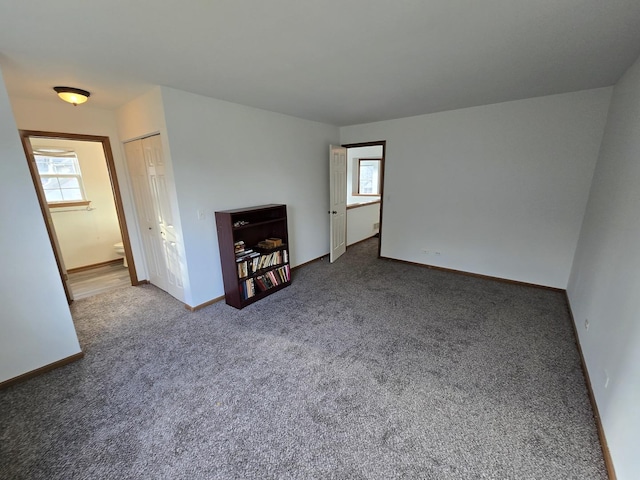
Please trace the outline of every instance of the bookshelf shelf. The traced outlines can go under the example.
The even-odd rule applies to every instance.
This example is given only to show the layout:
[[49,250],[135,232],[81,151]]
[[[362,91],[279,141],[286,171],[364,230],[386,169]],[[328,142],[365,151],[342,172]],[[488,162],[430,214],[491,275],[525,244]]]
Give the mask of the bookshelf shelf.
[[233,227],[233,230],[240,230],[253,228],[257,226],[282,221],[279,219],[271,219],[269,220],[251,223],[244,225],[236,227]]
[[[216,223],[222,269],[226,303],[236,308],[241,309],[291,284],[290,273],[286,205],[272,204],[248,208],[215,212]],[[269,249],[258,247],[259,243],[268,239],[277,239],[283,243]]]

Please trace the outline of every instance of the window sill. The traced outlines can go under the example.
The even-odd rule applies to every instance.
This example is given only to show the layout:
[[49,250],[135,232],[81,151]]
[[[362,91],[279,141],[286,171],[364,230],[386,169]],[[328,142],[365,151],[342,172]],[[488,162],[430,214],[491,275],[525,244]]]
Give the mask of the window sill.
[[51,208],[78,207],[81,206],[89,206],[91,202],[91,201],[86,200],[84,201],[60,202],[48,203],[48,207]]
[[380,204],[382,200],[376,200],[367,202],[363,202],[352,204],[347,205],[346,209],[348,210],[351,209],[369,206],[369,205]]

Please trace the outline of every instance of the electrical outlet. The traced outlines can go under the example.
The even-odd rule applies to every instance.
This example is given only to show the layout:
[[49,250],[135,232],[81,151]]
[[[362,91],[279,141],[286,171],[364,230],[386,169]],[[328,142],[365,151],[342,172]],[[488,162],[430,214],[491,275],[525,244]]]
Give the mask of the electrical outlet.
[[424,254],[429,255],[430,253],[431,252],[427,249],[423,249],[420,251]]
[[200,221],[205,220],[206,216],[206,215],[205,211],[199,209],[198,211],[197,209],[197,216]]
[[586,318],[585,321],[585,329],[588,330],[590,325],[589,322],[588,318]]
[[441,252],[437,251],[435,253],[436,256],[441,256]]

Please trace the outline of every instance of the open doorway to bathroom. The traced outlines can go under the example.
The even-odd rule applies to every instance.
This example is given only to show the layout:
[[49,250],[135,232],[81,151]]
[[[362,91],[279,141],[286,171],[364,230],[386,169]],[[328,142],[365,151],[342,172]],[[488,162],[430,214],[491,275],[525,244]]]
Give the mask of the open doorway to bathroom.
[[139,284],[130,253],[130,246],[114,164],[108,137],[46,132],[20,131],[22,140],[37,194],[49,234],[69,303],[75,299],[84,298],[116,287]]

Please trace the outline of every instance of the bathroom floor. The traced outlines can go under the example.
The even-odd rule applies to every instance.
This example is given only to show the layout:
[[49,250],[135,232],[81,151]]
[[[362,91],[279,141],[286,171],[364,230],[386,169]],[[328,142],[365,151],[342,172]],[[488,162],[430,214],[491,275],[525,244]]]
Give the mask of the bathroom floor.
[[80,272],[68,274],[68,284],[73,294],[74,299],[77,300],[88,297],[116,288],[123,286],[131,285],[128,269],[121,264],[108,265]]

